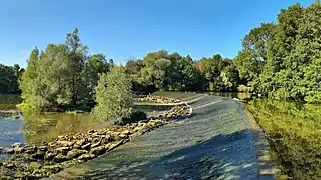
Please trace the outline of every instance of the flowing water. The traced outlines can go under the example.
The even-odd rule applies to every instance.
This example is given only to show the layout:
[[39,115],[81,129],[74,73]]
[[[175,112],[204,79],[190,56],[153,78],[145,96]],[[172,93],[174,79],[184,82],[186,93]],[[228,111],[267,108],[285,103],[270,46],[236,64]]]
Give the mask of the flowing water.
[[[256,179],[258,166],[261,162],[257,157],[255,137],[248,127],[248,123],[243,116],[242,109],[239,102],[235,101],[229,98],[248,99],[252,96],[247,93],[214,93],[227,99],[205,94],[179,93],[163,93],[162,95],[179,98],[190,103],[193,108],[193,115],[189,118],[171,124],[134,139],[125,145],[101,157],[65,171],[53,177],[69,176],[84,179],[89,177],[95,179],[125,179],[129,177],[133,179],[161,179],[178,179],[182,178],[189,179]],[[265,133],[271,148],[272,157],[275,161],[282,174],[286,174],[294,179],[321,179],[321,105],[315,105],[264,99],[252,99],[244,106],[249,110]],[[89,114],[44,113],[42,114],[23,114],[16,118],[10,117],[0,118],[0,148],[10,147],[13,142],[34,143],[39,143],[52,137],[68,133],[84,131],[90,128],[100,128],[101,124]],[[16,95],[0,95],[0,110],[13,108],[22,100]],[[168,108],[164,107],[147,106],[140,104],[136,108],[148,112]]]
[[230,99],[204,94],[178,93],[165,93],[157,94],[181,99],[192,106],[193,110],[192,116],[184,119],[173,122],[165,126],[133,139],[124,145],[104,155],[93,160],[71,168],[66,170],[51,177],[51,179],[130,179],[230,179],[257,179],[258,175],[258,162],[256,157],[255,142],[251,131],[243,116],[242,108],[239,102]]

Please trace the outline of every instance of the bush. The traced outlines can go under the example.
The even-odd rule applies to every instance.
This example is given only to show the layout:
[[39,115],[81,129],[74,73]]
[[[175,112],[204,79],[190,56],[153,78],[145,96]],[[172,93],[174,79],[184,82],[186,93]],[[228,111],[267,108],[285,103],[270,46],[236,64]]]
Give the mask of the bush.
[[119,68],[113,68],[110,73],[106,74],[105,73],[101,74],[98,82],[98,86],[96,88],[96,98],[97,106],[95,107],[93,112],[96,118],[102,121],[118,121],[130,116],[132,111],[133,98],[131,91],[131,83],[125,74],[123,69]]
[[252,90],[252,88],[244,85],[240,85],[237,87],[237,91],[240,92],[251,92]]
[[138,110],[134,110],[136,111],[133,111],[131,115],[127,118],[123,118],[122,121],[124,124],[135,123],[139,121],[147,118],[147,116],[145,112]]

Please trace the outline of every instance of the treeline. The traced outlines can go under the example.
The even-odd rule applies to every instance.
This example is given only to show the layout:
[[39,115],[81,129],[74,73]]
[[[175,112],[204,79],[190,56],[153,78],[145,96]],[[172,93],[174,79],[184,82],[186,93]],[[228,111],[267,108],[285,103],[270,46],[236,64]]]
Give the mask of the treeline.
[[17,64],[16,64],[13,66],[8,66],[1,64],[0,65],[0,94],[4,94],[21,93],[21,91],[19,88],[19,81],[22,74],[23,71],[24,73],[24,69],[22,68]]
[[[302,7],[299,3],[279,12],[277,23],[264,23],[259,27],[252,29],[244,38],[242,42],[242,49],[235,59],[223,58],[220,54],[194,61],[189,55],[183,56],[176,52],[170,54],[165,50],[148,53],[143,59],[131,59],[123,66],[119,66],[131,82],[132,90],[138,93],[146,93],[158,90],[199,91],[251,91],[255,93],[279,99],[285,99],[304,100],[308,102],[321,102],[321,96],[321,5],[319,1],[306,8]],[[80,40],[77,28],[72,33],[68,33],[64,44],[49,44],[44,51],[39,51],[36,47],[32,52],[28,60],[26,71],[22,76],[20,86],[25,104],[31,105],[35,108],[45,108],[72,106],[79,104],[95,103],[96,88],[101,74],[109,72],[111,67],[117,66],[111,60],[107,61],[103,54],[88,55],[86,46]]]
[[208,58],[203,58],[198,61],[193,61],[189,55],[186,56],[182,56],[176,52],[171,54],[164,50],[149,53],[141,60],[132,60],[128,61],[125,67],[126,69],[126,73],[129,74],[133,82],[135,91],[144,92],[150,90],[167,90],[190,91],[236,91],[237,87],[240,82],[238,71],[236,66],[231,59],[223,58],[218,54]]
[[274,24],[270,23],[263,24],[259,27],[252,30],[243,40],[243,49],[237,56],[236,60],[241,78],[245,78],[250,86],[253,87],[254,92],[269,96],[273,98],[287,100],[303,100],[308,102],[317,103],[321,103],[321,6],[320,1],[318,1],[306,8],[298,4],[293,5],[286,9],[282,9],[278,17],[278,22]]
[[[198,61],[193,61],[190,56],[182,56],[177,53],[169,53],[164,50],[149,53],[141,60],[132,59],[127,61],[126,65],[116,66],[111,59],[108,62],[103,54],[88,55],[87,50],[89,49],[80,41],[78,29],[76,29],[71,33],[67,34],[65,43],[61,44],[49,44],[45,50],[41,52],[37,47],[32,51],[28,59],[26,70],[21,77],[20,87],[22,91],[22,97],[24,101],[21,107],[25,106],[29,109],[34,109],[49,110],[55,108],[63,108],[75,106],[81,104],[86,105],[90,104],[95,105],[97,99],[103,99],[104,93],[98,93],[99,97],[95,97],[96,93],[96,89],[102,91],[108,91],[100,86],[112,86],[103,80],[99,81],[105,85],[97,86],[100,78],[108,78],[105,74],[109,72],[112,67],[119,68],[131,82],[131,90],[139,94],[152,92],[158,90],[199,91],[236,91],[240,82],[237,66],[231,59],[223,59],[221,55],[217,54],[209,58],[203,58]],[[115,70],[114,72],[120,73]]]

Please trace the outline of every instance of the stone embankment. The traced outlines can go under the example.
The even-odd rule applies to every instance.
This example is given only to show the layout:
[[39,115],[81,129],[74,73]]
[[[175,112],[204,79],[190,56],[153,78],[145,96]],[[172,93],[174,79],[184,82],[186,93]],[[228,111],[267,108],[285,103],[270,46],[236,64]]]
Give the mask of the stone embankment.
[[160,103],[173,104],[170,110],[161,112],[157,116],[122,126],[115,126],[98,130],[92,129],[84,133],[70,134],[54,138],[49,142],[45,142],[41,145],[31,145],[24,146],[18,143],[11,149],[4,152],[11,156],[10,160],[4,162],[0,162],[0,175],[2,178],[13,179],[26,179],[30,178],[35,179],[39,179],[57,173],[63,169],[95,158],[104,154],[124,144],[134,137],[144,134],[151,131],[156,128],[163,126],[169,123],[173,120],[188,116],[190,115],[191,111],[188,105],[178,100],[167,98],[146,96],[148,97],[140,97],[139,100],[146,102],[155,102]]

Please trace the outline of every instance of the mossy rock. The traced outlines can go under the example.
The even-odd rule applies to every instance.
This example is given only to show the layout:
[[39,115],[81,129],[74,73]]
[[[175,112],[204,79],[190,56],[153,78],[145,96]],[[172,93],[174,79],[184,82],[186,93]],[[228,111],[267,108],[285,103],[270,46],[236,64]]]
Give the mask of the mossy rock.
[[40,164],[36,162],[32,162],[28,165],[28,169],[33,170],[40,169],[41,168],[41,164]]
[[93,154],[97,156],[104,154],[107,150],[106,146],[100,146],[95,148],[94,148],[90,150],[90,154]]
[[86,150],[72,149],[74,150],[69,151],[67,155],[68,160],[69,159],[73,159],[78,157],[82,155],[82,154],[86,154],[88,152]]
[[85,161],[93,159],[97,156],[93,154],[84,154],[80,156],[76,159],[80,160]]
[[59,155],[56,155],[53,159],[54,162],[58,163],[63,162],[71,159],[68,158],[68,157],[62,154],[57,154]]
[[50,152],[46,154],[44,158],[45,160],[49,161],[53,160],[53,159],[57,154],[58,153],[54,153]]

